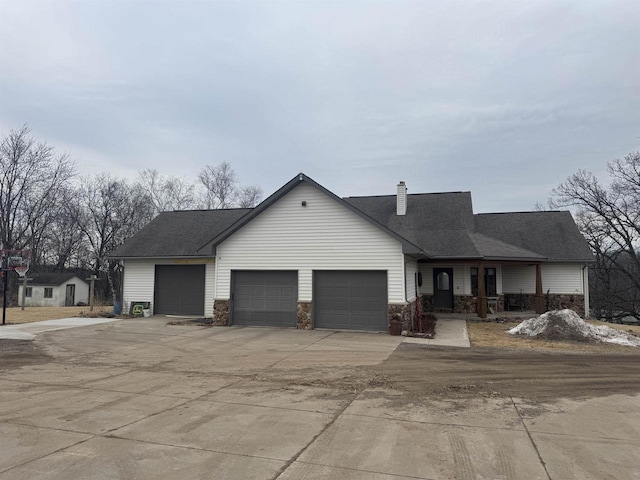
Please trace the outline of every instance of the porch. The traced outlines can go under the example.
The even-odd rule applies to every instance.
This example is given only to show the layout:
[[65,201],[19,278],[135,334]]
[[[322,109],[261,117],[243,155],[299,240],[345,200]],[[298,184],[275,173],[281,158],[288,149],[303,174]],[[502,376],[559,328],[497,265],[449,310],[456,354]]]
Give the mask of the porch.
[[448,313],[483,318],[501,316],[521,317],[530,314],[534,316],[549,310],[569,308],[574,310],[583,317],[588,308],[588,298],[584,294],[588,280],[586,273],[580,264],[564,264],[529,261],[481,261],[468,259],[453,261],[418,261],[417,292],[421,299],[423,310],[434,312],[440,316]]

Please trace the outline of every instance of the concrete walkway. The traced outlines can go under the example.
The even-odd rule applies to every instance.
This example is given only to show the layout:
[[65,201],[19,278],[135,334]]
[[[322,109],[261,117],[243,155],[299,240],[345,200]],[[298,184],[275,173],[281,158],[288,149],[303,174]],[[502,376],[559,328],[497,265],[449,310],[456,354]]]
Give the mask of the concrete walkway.
[[49,331],[58,330],[82,326],[93,325],[117,321],[120,319],[112,318],[83,318],[77,317],[75,318],[67,318],[54,320],[50,320],[12,325],[8,325],[0,326],[0,339],[29,340],[33,340],[37,334]]
[[453,347],[470,348],[470,343],[465,320],[461,319],[439,319],[436,324],[436,337],[431,339],[408,337],[404,337],[403,343],[411,343],[436,346],[444,346]]

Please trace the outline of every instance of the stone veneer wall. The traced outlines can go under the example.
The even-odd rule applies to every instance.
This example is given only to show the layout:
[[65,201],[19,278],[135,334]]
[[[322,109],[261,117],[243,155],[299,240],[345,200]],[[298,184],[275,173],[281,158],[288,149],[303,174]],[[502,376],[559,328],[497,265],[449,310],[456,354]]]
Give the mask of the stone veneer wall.
[[[584,318],[585,312],[584,295],[565,294],[549,294],[549,310],[570,309],[576,312],[580,317]],[[545,297],[545,303],[546,301],[546,295]]]
[[415,305],[415,302],[407,304],[388,304],[388,330],[390,323],[391,319],[397,314],[402,322],[403,330],[407,330],[409,327],[411,321],[413,308],[411,307]]
[[[470,295],[454,295],[454,304],[453,313],[475,313],[477,305],[477,298]],[[422,295],[423,309],[424,312],[433,312],[433,295]],[[505,297],[500,295],[497,302],[497,312],[504,311]]]
[[[579,316],[584,317],[585,312],[584,299],[584,295],[570,294],[549,294],[549,305],[548,310],[570,309],[575,311]],[[510,298],[515,298],[518,303],[522,299],[523,305],[522,310],[535,311],[535,294],[505,294],[505,304],[508,308]],[[546,309],[547,301],[547,296],[543,294],[543,301]]]
[[297,329],[307,330],[312,328],[312,302],[297,302]]
[[213,317],[213,326],[228,326],[230,317],[230,304],[229,300],[214,300]]

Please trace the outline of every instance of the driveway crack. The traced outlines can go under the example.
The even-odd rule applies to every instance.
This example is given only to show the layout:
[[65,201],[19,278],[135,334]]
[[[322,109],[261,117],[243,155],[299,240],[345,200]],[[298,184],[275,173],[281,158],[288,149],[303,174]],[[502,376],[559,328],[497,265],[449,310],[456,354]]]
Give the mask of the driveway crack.
[[548,470],[545,462],[542,457],[540,452],[526,424],[522,415],[515,402],[511,396],[509,397],[520,420],[534,449],[539,460],[547,476],[548,480],[553,480]]
[[317,434],[303,447],[288,461],[285,464],[275,476],[273,480],[280,478],[292,464],[296,462],[299,457],[325,432],[334,424],[337,420],[352,404],[364,390],[362,387],[358,392],[354,393],[350,401],[341,409],[335,415],[324,427],[321,431]]

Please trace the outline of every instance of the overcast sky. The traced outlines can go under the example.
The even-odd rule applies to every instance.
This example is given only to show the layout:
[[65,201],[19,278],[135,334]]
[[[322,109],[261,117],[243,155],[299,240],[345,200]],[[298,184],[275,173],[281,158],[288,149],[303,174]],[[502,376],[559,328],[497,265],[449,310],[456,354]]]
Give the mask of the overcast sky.
[[44,2],[0,0],[0,127],[3,135],[27,122],[36,136],[72,155],[83,175],[105,171],[132,178],[143,168],[155,168],[165,174],[194,177],[204,165],[230,161],[244,184],[259,184],[267,196],[302,171],[339,196],[393,194],[398,180],[406,180],[410,193],[472,190],[475,212],[529,210],[539,201],[544,202],[553,187],[581,167],[604,177],[606,162],[640,148],[640,1],[495,1],[353,2],[62,1]]

